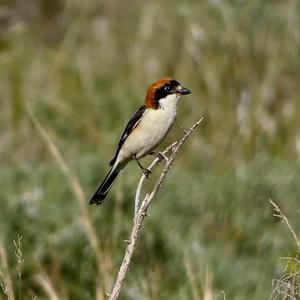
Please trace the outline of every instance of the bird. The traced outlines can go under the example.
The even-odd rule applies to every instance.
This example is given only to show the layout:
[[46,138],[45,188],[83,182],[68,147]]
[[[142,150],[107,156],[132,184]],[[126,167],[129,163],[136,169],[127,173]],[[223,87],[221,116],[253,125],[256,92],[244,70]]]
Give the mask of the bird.
[[175,120],[177,112],[177,105],[179,100],[182,95],[187,95],[191,93],[189,89],[182,87],[180,83],[171,77],[165,77],[156,81],[150,85],[147,91],[144,103],[131,117],[124,130],[119,141],[115,155],[110,162],[110,169],[100,186],[90,200],[90,204],[101,205],[116,179],[125,166],[132,160],[136,161],[138,165],[147,178],[151,172],[142,166],[139,160],[147,155],[154,154],[153,150],[161,143],[170,130]]

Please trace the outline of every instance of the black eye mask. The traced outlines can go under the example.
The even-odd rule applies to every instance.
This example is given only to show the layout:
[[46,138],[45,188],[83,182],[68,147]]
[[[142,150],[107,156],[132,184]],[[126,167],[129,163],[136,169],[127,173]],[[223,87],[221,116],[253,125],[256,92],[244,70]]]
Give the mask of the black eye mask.
[[171,81],[155,91],[155,98],[154,96],[155,102],[157,102],[161,99],[164,98],[169,95],[175,93],[176,88],[180,85],[176,80],[171,80]]

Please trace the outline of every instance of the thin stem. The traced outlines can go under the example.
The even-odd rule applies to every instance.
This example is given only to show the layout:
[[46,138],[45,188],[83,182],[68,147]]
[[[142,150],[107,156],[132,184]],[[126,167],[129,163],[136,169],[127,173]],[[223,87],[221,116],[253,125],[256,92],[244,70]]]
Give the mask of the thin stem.
[[[179,150],[184,143],[187,139],[201,122],[203,118],[201,118],[187,131],[183,137],[174,147],[171,155],[169,159],[166,163],[164,168],[153,189],[150,194],[146,194],[142,202],[134,220],[133,226],[127,246],[125,252],[123,260],[118,273],[117,278],[114,285],[111,293],[108,300],[114,300],[118,299],[121,291],[122,285],[128,270],[130,263],[141,228],[143,222],[147,214],[147,210],[149,206],[153,200],[155,196],[161,187],[164,180]],[[145,175],[142,175],[137,189],[135,198],[136,206],[135,211],[137,209],[139,202],[141,190]],[[158,162],[159,158],[156,158],[151,164],[148,168],[153,168]]]
[[[142,186],[143,186],[144,181],[146,178],[145,174],[143,174],[140,179],[136,192],[135,199],[135,211],[134,218],[136,218],[139,208],[140,199]],[[162,157],[158,156],[157,156],[148,167],[148,170],[152,170],[154,166],[158,165],[162,160]],[[174,142],[165,149],[162,153],[164,155],[168,154],[171,151],[173,151],[178,142]]]

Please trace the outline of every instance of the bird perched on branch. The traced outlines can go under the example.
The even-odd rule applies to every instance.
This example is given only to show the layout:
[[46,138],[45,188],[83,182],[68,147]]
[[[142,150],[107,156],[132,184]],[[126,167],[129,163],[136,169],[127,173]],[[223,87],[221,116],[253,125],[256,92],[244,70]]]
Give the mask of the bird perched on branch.
[[176,118],[177,108],[178,101],[182,95],[186,95],[192,92],[188,89],[182,87],[178,81],[168,77],[159,80],[150,85],[147,92],[144,104],[133,114],[126,127],[119,141],[117,150],[114,157],[110,163],[111,168],[107,175],[98,189],[91,199],[89,204],[101,204],[107,195],[119,173],[127,164],[130,160],[135,160],[145,175],[148,177],[150,171],[142,166],[139,160],[145,156],[153,153],[153,151],[161,142],[171,128]]

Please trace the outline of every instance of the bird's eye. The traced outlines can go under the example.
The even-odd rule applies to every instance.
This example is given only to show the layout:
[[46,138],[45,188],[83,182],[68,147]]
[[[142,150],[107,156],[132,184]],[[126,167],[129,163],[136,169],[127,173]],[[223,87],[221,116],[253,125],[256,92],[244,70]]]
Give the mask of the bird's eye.
[[172,91],[172,87],[168,85],[168,86],[165,87],[165,91],[169,93]]

